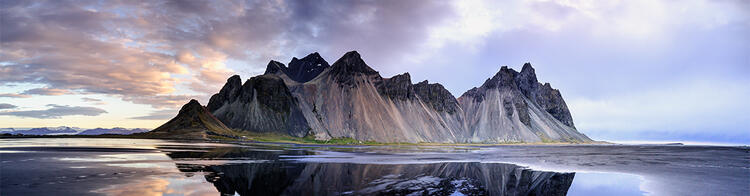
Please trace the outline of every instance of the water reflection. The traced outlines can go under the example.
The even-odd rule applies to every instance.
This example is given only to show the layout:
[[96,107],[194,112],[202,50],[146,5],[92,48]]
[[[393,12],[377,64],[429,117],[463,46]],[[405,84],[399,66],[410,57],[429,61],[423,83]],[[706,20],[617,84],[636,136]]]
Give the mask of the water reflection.
[[644,195],[647,193],[638,188],[643,181],[642,177],[636,175],[617,173],[582,172],[576,173],[576,179],[572,184],[569,191],[569,195],[597,195],[620,196],[625,196]]
[[[311,151],[297,150],[256,150],[248,148],[217,148],[210,151],[191,152],[185,151],[171,152],[166,155],[176,160],[179,171],[190,173],[205,173],[205,179],[213,184],[219,192],[225,195],[370,195],[447,195],[453,194],[466,195],[566,195],[575,174],[536,171],[510,164],[469,162],[465,163],[397,164],[312,163],[279,160],[279,156],[311,155]],[[200,161],[212,160],[216,163],[223,161],[236,161],[239,159],[251,161],[242,163],[206,164]]]
[[164,174],[166,175],[153,176],[122,184],[111,185],[103,188],[92,191],[95,193],[100,193],[106,195],[129,196],[149,196],[172,195],[188,195],[192,196],[209,195],[218,195],[217,190],[210,186],[206,186],[207,182],[199,176],[195,176],[191,174],[187,175],[171,174]]
[[[638,188],[645,180],[637,175],[610,173],[575,173],[538,171],[510,164],[498,163],[502,159],[491,159],[488,155],[501,154],[482,149],[451,147],[433,147],[385,146],[381,147],[313,146],[250,144],[237,145],[209,143],[191,143],[156,140],[119,140],[109,143],[107,139],[70,140],[51,140],[46,144],[38,146],[29,143],[44,143],[44,140],[5,140],[0,143],[0,183],[0,195],[46,195],[52,191],[59,195],[280,195],[567,195],[640,195],[645,193]],[[506,157],[534,157],[538,153],[501,153]],[[73,146],[55,146],[54,142],[77,145]]]

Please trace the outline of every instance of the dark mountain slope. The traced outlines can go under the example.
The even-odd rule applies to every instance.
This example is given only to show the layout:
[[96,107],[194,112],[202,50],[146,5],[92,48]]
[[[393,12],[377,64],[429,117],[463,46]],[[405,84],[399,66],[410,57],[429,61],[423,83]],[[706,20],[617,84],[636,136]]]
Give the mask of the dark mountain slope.
[[233,131],[217,119],[204,107],[196,100],[192,100],[183,106],[176,117],[175,117],[166,123],[151,131],[139,135],[155,138],[173,138],[196,139],[207,139],[209,135],[222,136],[227,136],[231,137],[235,135]]
[[291,93],[282,79],[272,74],[267,74],[248,79],[242,86],[237,85],[240,76],[230,78],[222,89],[218,94],[213,95],[209,104],[209,111],[229,127],[243,130],[268,133],[272,132],[286,134],[301,137],[305,136],[310,130],[305,118],[299,108],[297,99]]

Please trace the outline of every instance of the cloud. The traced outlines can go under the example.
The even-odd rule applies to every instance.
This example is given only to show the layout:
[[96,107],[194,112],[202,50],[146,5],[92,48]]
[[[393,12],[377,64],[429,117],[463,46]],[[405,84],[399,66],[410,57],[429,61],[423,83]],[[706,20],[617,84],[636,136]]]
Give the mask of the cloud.
[[20,94],[29,95],[63,95],[71,93],[71,92],[65,89],[44,88],[43,88],[33,88],[35,89],[30,89],[23,92]]
[[18,107],[15,105],[4,103],[0,103],[0,110],[7,109],[13,109]]
[[50,95],[54,96],[61,95],[69,94],[72,92],[70,91],[65,89],[43,88],[35,88],[27,90],[26,90],[20,93],[6,93],[0,94],[0,97],[17,98],[29,98],[33,96],[31,95]]
[[155,108],[161,109],[162,108],[174,108],[168,106],[181,106],[186,103],[191,99],[196,97],[207,96],[205,95],[152,95],[150,96],[141,96],[135,97],[127,96],[123,96],[123,100],[128,101],[139,104],[147,104],[151,105]]
[[[169,100],[173,96],[208,96],[218,90],[226,79],[237,71],[227,67],[226,62],[231,59],[249,64],[252,69],[240,67],[241,71],[262,69],[266,61],[277,58],[288,58],[293,54],[302,55],[314,51],[323,51],[337,56],[349,50],[360,50],[376,63],[384,63],[391,59],[398,59],[418,51],[424,41],[430,26],[451,15],[451,3],[399,1],[310,2],[306,1],[228,1],[220,2],[198,1],[183,2],[165,1],[134,2],[126,1],[101,4],[96,2],[60,1],[34,2],[21,1],[4,4],[0,14],[0,21],[3,25],[0,56],[0,83],[27,83],[44,84],[54,89],[119,96],[128,101],[136,101],[145,96],[167,100],[144,103],[157,107],[180,107]],[[63,91],[52,92],[39,89],[28,94],[64,94]]]
[[98,105],[104,105],[107,103],[105,102],[104,102],[100,99],[86,97],[82,97],[81,99],[82,101],[92,103]]
[[[739,83],[727,83],[712,81],[693,80],[676,83],[655,84],[654,86],[635,92],[627,92],[599,98],[581,98],[567,100],[576,120],[582,122],[576,125],[583,130],[588,130],[592,132],[601,131],[629,132],[646,130],[703,132],[709,129],[720,129],[730,131],[738,126],[745,127],[750,126],[750,118],[746,115],[739,115],[750,109],[750,105],[741,103],[750,95],[750,89]],[[747,131],[745,130],[732,130],[736,131]],[[715,88],[719,86],[723,88]]]
[[32,97],[30,95],[14,93],[2,93],[4,94],[0,94],[0,97],[17,98],[28,98]]
[[84,98],[80,98],[84,101],[89,102],[99,102],[103,100],[99,99],[86,97],[82,97]]
[[12,111],[0,112],[0,115],[35,118],[44,119],[58,119],[65,116],[79,115],[88,116],[97,116],[107,112],[105,110],[93,107],[70,106],[64,105],[48,104],[47,106],[51,108],[43,110],[34,110],[16,111]]
[[[0,11],[0,19],[4,27],[0,31],[3,36],[0,45],[5,49],[0,52],[0,62],[7,62],[0,69],[0,83],[20,82],[45,84],[55,89],[79,90],[86,93],[95,93],[133,97],[173,93],[178,79],[171,78],[171,74],[178,74],[185,71],[181,65],[176,64],[173,56],[166,50],[157,47],[169,43],[158,39],[136,39],[144,34],[157,33],[149,31],[151,26],[138,22],[144,18],[119,17],[114,13],[118,9],[127,9],[127,6],[112,8],[106,6],[95,8],[102,10],[86,9],[84,2],[55,1],[42,3],[38,5],[25,2],[15,5],[8,5]],[[62,93],[39,90],[27,92],[31,94],[46,93],[58,94]]]
[[140,116],[132,117],[129,119],[144,120],[164,120],[173,118],[178,112],[177,110],[167,109],[169,110],[160,110],[154,111],[149,114],[144,116]]
[[[347,51],[358,50],[371,65],[376,65],[381,71],[396,72],[402,72],[398,68],[409,62],[403,62],[421,54],[429,46],[425,43],[431,42],[430,35],[435,27],[451,22],[451,19],[458,16],[453,2],[447,1],[365,1],[329,2],[323,3],[307,1],[290,1],[288,6],[291,14],[287,25],[292,29],[289,38],[299,45],[296,49],[300,53],[315,51],[319,51],[323,54],[335,58]],[[335,61],[329,57],[329,61]]]

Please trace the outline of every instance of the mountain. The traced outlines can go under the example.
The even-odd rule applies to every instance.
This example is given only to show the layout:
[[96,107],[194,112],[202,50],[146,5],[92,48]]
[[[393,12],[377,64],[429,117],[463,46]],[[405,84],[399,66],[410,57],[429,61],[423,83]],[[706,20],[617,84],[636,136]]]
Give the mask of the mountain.
[[301,137],[307,135],[310,130],[306,119],[299,107],[299,100],[291,94],[283,79],[273,74],[267,74],[254,77],[247,80],[244,84],[240,84],[240,77],[235,75],[229,78],[224,86],[219,93],[212,96],[207,106],[208,110],[218,119],[230,127],[245,130],[264,133],[275,132]]
[[59,126],[61,127],[45,127],[33,128],[29,129],[15,128],[0,128],[0,133],[16,134],[31,135],[99,135],[106,134],[127,135],[135,133],[147,132],[148,129],[139,128],[131,129],[116,127],[110,129],[106,128],[83,129],[75,127]]
[[84,131],[77,134],[78,135],[102,135],[106,134],[119,135],[128,135],[136,133],[148,132],[150,130],[141,128],[130,129],[119,127],[115,127],[110,129],[104,128],[100,128],[88,129]]
[[546,141],[563,141],[567,142],[590,141],[588,137],[578,132],[574,126],[570,113],[558,89],[552,89],[549,83],[541,84],[537,81],[534,68],[530,64],[525,63],[520,73],[503,65],[497,74],[483,83],[480,87],[471,89],[458,98],[459,102],[465,113],[468,130],[472,141],[484,141],[488,140],[496,142],[529,141],[535,142]]
[[[323,72],[316,78],[306,83],[293,86],[293,94],[304,101],[299,105],[304,111],[309,122],[317,137],[322,139],[348,137],[360,140],[369,140],[383,142],[443,142],[447,143],[462,142],[462,138],[456,137],[464,128],[460,112],[448,110],[440,110],[432,108],[441,104],[432,104],[438,100],[420,96],[417,92],[427,92],[428,85],[412,85],[410,74],[406,73],[389,78],[384,78],[362,60],[359,53],[353,51],[347,53],[333,64],[329,70]],[[446,90],[447,95],[454,99]],[[447,107],[458,108],[456,105]]]
[[76,127],[58,126],[60,127],[45,127],[26,129],[17,129],[9,128],[7,133],[14,134],[14,135],[18,134],[29,135],[57,135],[70,134],[74,134],[78,133],[81,129]]
[[313,79],[323,71],[330,66],[317,52],[315,52],[301,59],[294,57],[289,64],[288,68],[283,64],[275,61],[271,61],[268,65],[265,74],[269,74],[282,73],[289,77],[289,79],[293,80],[300,83],[303,83]]
[[178,113],[177,116],[152,131],[141,134],[142,136],[154,138],[168,138],[191,139],[207,139],[210,135],[217,136],[233,137],[236,133],[230,129],[217,119],[204,107],[197,101],[193,99],[183,106]]
[[367,141],[390,142],[491,143],[508,142],[546,142],[550,141],[587,142],[592,141],[575,129],[570,113],[559,91],[537,81],[535,70],[527,62],[520,72],[504,67],[493,77],[487,80],[479,87],[471,89],[457,99],[440,84],[424,81],[413,84],[409,73],[400,74],[386,79],[367,64],[356,51],[351,51],[330,65],[315,52],[301,59],[293,58],[288,67],[278,61],[269,61],[265,74],[253,77],[242,83],[240,77],[236,75],[229,78],[223,88],[210,99],[206,109],[230,128],[248,131],[281,133],[300,137],[312,134],[316,139],[349,138]]

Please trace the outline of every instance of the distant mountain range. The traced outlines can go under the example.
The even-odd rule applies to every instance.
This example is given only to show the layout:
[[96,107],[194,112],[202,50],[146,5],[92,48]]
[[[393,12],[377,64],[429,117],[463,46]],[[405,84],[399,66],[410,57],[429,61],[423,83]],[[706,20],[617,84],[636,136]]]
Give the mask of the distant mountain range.
[[147,132],[150,130],[140,128],[130,129],[118,127],[110,128],[104,128],[84,129],[76,127],[58,126],[60,127],[50,127],[28,128],[0,128],[0,134],[11,134],[16,135],[20,134],[25,135],[97,135],[108,134],[127,135],[135,133]]
[[151,131],[148,129],[138,128],[132,129],[128,129],[119,127],[115,127],[110,129],[102,128],[89,129],[79,133],[76,135],[101,135],[105,134],[122,135],[128,135],[136,133],[141,133]]
[[[426,80],[415,84],[411,80],[409,73],[384,78],[364,62],[359,53],[353,51],[347,53],[330,66],[317,52],[300,59],[293,58],[288,67],[277,61],[270,61],[264,74],[249,79],[243,83],[239,76],[232,76],[218,93],[212,96],[205,108],[210,115],[219,121],[207,124],[220,123],[233,130],[267,133],[279,133],[299,137],[310,135],[322,140],[334,138],[351,138],[364,141],[393,142],[488,143],[517,142],[588,142],[593,141],[575,129],[573,120],[560,92],[548,83],[542,84],[537,81],[534,68],[528,63],[524,64],[520,72],[503,66],[493,77],[486,80],[481,86],[471,89],[457,99],[439,83],[430,83]],[[158,130],[195,129],[197,124],[205,124],[205,116],[197,118],[182,112]],[[182,108],[197,108],[197,101],[192,101]],[[190,112],[191,115],[207,115],[201,112]]]

